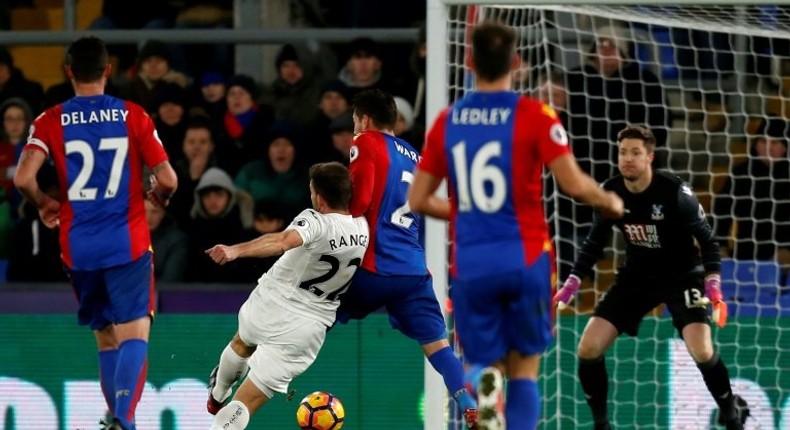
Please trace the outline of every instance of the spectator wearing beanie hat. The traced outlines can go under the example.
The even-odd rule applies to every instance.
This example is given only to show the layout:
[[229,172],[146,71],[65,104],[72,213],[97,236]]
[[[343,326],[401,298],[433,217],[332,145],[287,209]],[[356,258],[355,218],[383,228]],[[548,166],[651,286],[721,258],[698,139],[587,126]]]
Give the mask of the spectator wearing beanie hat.
[[337,153],[332,143],[332,137],[329,129],[331,121],[349,110],[350,101],[348,97],[348,87],[338,79],[333,79],[323,83],[320,88],[318,103],[319,112],[309,127],[310,137],[308,141],[307,157],[308,165],[320,162],[337,161]]
[[186,113],[188,110],[186,91],[177,84],[169,83],[164,83],[159,89],[152,103],[154,114],[154,121],[158,134],[169,157],[172,163],[179,159],[182,155],[181,147],[186,128],[185,123]]
[[285,119],[293,121],[301,125],[308,125],[318,115],[318,110],[315,104],[304,102],[308,100],[317,100],[320,87],[319,75],[309,53],[299,45],[287,44],[281,48],[276,58],[275,65],[277,72],[277,77],[267,89],[262,100],[273,107],[276,120]]
[[146,43],[139,52],[137,60],[137,76],[119,89],[119,97],[140,104],[151,114],[155,113],[154,101],[161,85],[167,82],[175,83],[185,88],[187,84],[187,78],[182,74],[170,68],[170,55],[167,45],[159,41],[151,40]]
[[225,99],[227,90],[226,77],[220,72],[213,71],[204,73],[200,79],[196,83],[196,87],[193,92],[195,99],[195,108],[200,110],[216,124],[222,124],[227,107]]
[[251,76],[239,74],[230,78],[227,84],[226,103],[227,109],[223,121],[224,138],[227,142],[221,143],[218,149],[218,155],[221,155],[230,162],[229,173],[234,176],[242,164],[254,159],[263,159],[266,155],[265,135],[268,129],[274,121],[273,112],[269,105],[256,103],[259,92],[258,86]]

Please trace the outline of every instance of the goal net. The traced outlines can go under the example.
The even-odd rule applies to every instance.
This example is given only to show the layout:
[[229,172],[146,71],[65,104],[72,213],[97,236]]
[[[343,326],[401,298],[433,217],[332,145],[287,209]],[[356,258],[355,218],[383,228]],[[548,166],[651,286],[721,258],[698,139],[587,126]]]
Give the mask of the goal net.
[[[523,67],[516,72],[515,88],[554,107],[566,125],[575,156],[584,170],[600,182],[616,172],[616,133],[627,124],[648,125],[658,137],[657,166],[670,170],[691,184],[716,231],[723,250],[723,288],[731,312],[727,328],[713,330],[715,347],[729,368],[735,391],[748,401],[752,412],[746,428],[790,429],[790,283],[787,272],[790,250],[790,186],[787,147],[790,112],[790,6],[762,5],[687,5],[661,6],[662,1],[639,5],[566,4],[552,5],[474,4],[448,1],[432,11],[429,1],[429,99],[428,114],[432,119],[440,106],[458,99],[474,85],[465,63],[472,25],[486,18],[505,22],[517,29]],[[609,408],[613,427],[635,429],[715,429],[716,407],[665,310],[658,308],[645,318],[636,338],[620,337],[606,355],[610,379]],[[540,428],[572,429],[591,428],[592,419],[576,375],[576,345],[598,299],[608,289],[623,258],[622,239],[615,233],[593,280],[586,280],[572,310],[558,317],[557,341],[545,355],[541,378],[543,413]],[[558,255],[559,283],[566,277],[590,225],[591,211],[564,196],[546,175],[546,211]],[[446,245],[429,245],[429,264],[433,258],[432,272],[446,271]],[[450,428],[464,428],[452,403],[444,403],[444,422]],[[444,224],[430,224],[427,237],[444,234]],[[662,216],[662,207],[654,207],[656,217]],[[445,64],[430,63],[439,57]],[[774,157],[769,163],[765,149]],[[437,285],[447,277],[437,276]]]

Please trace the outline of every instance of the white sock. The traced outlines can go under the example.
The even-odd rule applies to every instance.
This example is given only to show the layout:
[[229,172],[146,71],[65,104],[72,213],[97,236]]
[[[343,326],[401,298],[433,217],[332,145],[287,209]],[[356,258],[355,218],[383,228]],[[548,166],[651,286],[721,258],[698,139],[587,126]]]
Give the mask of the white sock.
[[249,423],[250,417],[247,407],[241,402],[237,400],[234,400],[220,410],[215,416],[210,430],[244,430]]
[[232,386],[244,376],[248,369],[247,362],[249,358],[244,358],[235,353],[229,343],[223,351],[220,358],[219,367],[216,383],[212,391],[212,397],[220,402],[224,402],[232,393]]

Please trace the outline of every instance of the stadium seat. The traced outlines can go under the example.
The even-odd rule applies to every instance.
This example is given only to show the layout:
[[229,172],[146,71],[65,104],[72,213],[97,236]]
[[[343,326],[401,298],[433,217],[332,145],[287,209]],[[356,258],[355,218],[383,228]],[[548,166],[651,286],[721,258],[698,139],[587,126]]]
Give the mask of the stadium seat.
[[790,313],[790,309],[784,310],[780,303],[780,298],[784,298],[784,295],[780,295],[780,270],[778,264],[772,261],[722,259],[722,267],[721,271],[723,296],[728,303],[730,314],[736,316],[751,316],[774,317],[780,314]]
[[4,259],[0,259],[0,283],[3,283],[7,281],[7,277],[6,276],[7,272],[8,260]]

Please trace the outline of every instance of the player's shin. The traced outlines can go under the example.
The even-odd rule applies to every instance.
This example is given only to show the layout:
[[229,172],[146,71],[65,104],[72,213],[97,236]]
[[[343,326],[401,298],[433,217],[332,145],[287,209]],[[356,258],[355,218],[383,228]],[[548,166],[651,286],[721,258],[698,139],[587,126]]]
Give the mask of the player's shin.
[[148,343],[141,339],[129,339],[120,344],[119,349],[117,366],[115,374],[115,404],[114,415],[127,430],[134,430],[134,414],[145,384],[147,373],[147,359]]
[[100,380],[101,389],[111,416],[113,414],[115,406],[115,376],[118,358],[118,349],[113,349],[111,350],[104,350],[98,352]]
[[219,367],[216,376],[216,381],[213,387],[211,394],[213,398],[220,402],[224,402],[230,395],[232,391],[232,386],[244,376],[248,369],[248,358],[242,357],[233,350],[229,343],[223,351],[220,358]]
[[445,384],[448,390],[453,396],[462,411],[470,408],[474,409],[478,408],[476,402],[464,385],[464,374],[463,367],[459,360],[453,353],[451,347],[447,346],[430,355],[428,359],[434,369],[442,375]]
[[578,370],[578,374],[587,402],[591,409],[595,423],[603,423],[608,422],[608,376],[604,356],[592,359],[585,359],[579,358]]
[[224,407],[222,409],[215,417],[210,430],[242,430],[246,428],[249,423],[250,415],[246,406],[240,401],[234,400]]
[[542,410],[540,393],[537,382],[531,379],[510,379],[507,383],[507,393],[505,405],[505,420],[508,430],[533,430],[537,428],[537,424],[540,418]]
[[728,371],[718,354],[714,354],[710,360],[704,363],[697,363],[697,366],[702,374],[705,383],[713,398],[720,408],[722,416],[726,418],[734,418],[736,414],[733,395]]

